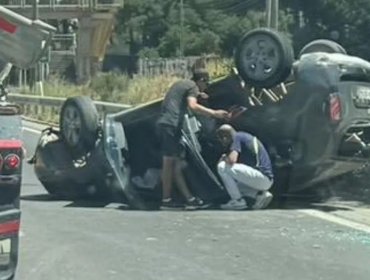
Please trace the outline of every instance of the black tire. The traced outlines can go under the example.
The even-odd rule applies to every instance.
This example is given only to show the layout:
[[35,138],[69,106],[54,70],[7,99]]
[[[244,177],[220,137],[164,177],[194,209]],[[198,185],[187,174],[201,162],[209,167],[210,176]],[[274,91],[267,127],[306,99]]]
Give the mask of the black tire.
[[[294,60],[294,52],[292,46],[286,37],[276,31],[264,28],[249,31],[240,41],[235,54],[235,63],[239,73],[246,83],[257,88],[271,88],[285,81],[290,74]],[[262,42],[265,45],[258,45]],[[258,67],[262,65],[263,69]]]
[[303,47],[299,54],[299,58],[300,57],[304,54],[317,52],[334,53],[347,54],[346,50],[339,44],[333,41],[325,39],[320,39],[312,41]]
[[63,140],[72,151],[75,156],[80,156],[90,151],[94,148],[98,136],[99,122],[99,116],[96,107],[90,98],[85,96],[69,97],[63,104],[60,115],[60,125],[61,137]]

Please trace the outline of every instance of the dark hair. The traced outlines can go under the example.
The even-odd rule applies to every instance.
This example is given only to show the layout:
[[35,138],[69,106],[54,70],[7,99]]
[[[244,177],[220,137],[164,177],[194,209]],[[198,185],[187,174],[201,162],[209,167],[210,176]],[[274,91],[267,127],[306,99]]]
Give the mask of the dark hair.
[[207,82],[208,82],[210,78],[209,74],[207,70],[203,68],[199,68],[201,69],[194,69],[192,75],[193,73],[192,80],[194,80],[196,82],[201,80]]

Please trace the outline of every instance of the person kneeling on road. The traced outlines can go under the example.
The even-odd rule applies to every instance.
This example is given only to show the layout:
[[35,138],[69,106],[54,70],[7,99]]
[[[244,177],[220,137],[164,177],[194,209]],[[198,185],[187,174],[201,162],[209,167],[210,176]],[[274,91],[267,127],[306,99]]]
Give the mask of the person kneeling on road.
[[223,146],[229,150],[228,154],[224,154],[221,158],[218,164],[218,172],[231,199],[228,203],[221,205],[221,208],[227,210],[241,210],[249,208],[243,196],[250,197],[256,200],[251,209],[259,209],[266,208],[271,201],[273,196],[269,191],[273,183],[273,175],[270,157],[262,143],[254,136],[245,132],[238,132],[230,125],[224,123],[217,131],[217,135]]

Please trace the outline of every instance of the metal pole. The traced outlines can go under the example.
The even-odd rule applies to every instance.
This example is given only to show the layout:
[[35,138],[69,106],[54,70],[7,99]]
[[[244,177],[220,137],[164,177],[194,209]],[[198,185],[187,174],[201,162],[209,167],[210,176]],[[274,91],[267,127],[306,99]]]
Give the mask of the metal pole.
[[[37,92],[36,91],[37,84],[38,78],[38,64],[37,62],[35,66],[32,70],[32,76],[31,74],[32,79],[30,82],[32,87],[33,84],[33,91]],[[33,0],[33,11],[32,9],[33,16],[33,20],[37,20],[38,18],[38,0]]]
[[[41,95],[43,95],[42,88],[42,72],[41,74],[42,69],[41,68],[42,66],[40,62],[37,62],[34,69],[34,89],[36,93],[38,88],[39,88]],[[33,20],[37,20],[39,17],[39,11],[38,4],[39,0],[33,0]]]
[[36,20],[37,20],[39,16],[38,7],[38,0],[34,0],[33,3],[33,19]]
[[279,0],[272,0],[271,11],[271,27],[276,30],[278,30],[279,20]]
[[184,19],[184,13],[183,0],[180,0],[180,56],[182,59],[184,52],[183,39],[183,35]]
[[266,26],[269,28],[271,28],[271,20],[272,4],[272,0],[266,0]]

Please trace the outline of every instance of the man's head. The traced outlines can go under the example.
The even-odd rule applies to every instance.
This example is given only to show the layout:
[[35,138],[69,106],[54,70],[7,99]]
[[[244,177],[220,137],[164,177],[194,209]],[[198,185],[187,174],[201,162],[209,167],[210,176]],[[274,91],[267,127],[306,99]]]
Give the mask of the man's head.
[[210,77],[208,71],[204,68],[197,68],[199,69],[194,69],[193,72],[192,80],[196,83],[200,91],[203,92],[208,86]]
[[227,147],[231,145],[233,140],[233,138],[236,132],[234,128],[230,125],[226,124],[223,124],[217,129],[216,134],[217,132],[217,137],[224,147]]

